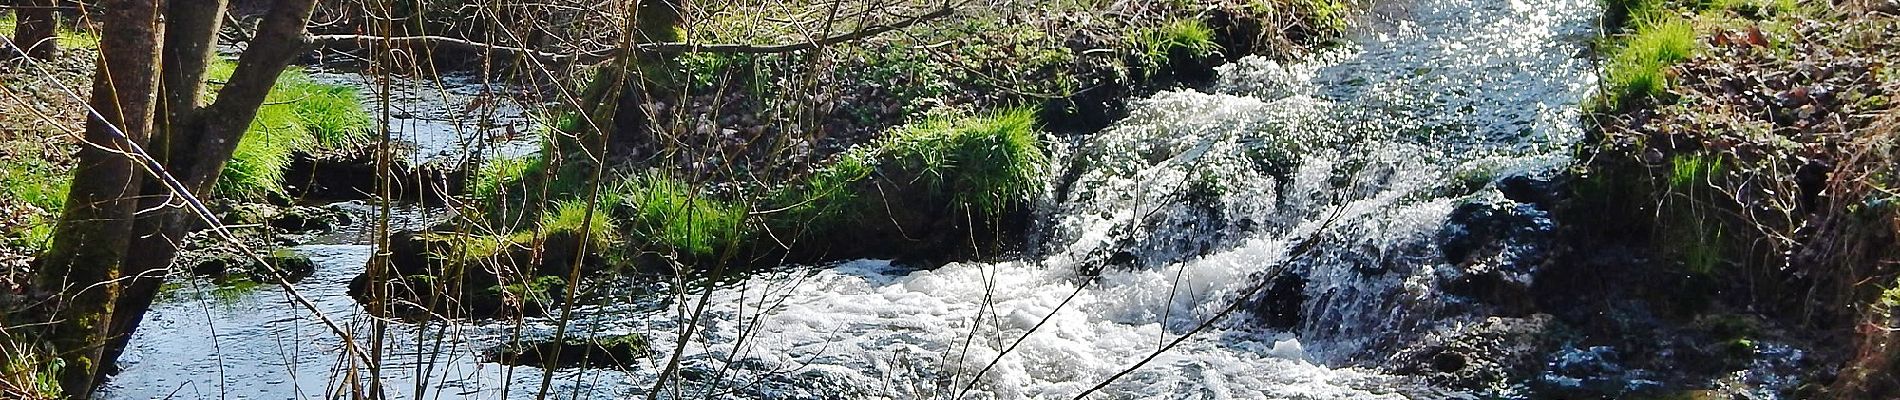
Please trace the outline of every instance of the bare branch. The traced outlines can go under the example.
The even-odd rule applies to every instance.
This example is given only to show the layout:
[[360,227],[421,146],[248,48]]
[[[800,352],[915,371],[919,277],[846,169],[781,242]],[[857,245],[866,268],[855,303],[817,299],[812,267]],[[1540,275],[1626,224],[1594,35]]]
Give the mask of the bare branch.
[[[594,63],[614,57],[628,48],[601,49],[571,54],[562,54],[520,47],[503,46],[458,38],[432,35],[393,37],[368,35],[319,35],[312,38],[317,46],[334,47],[380,43],[386,46],[403,46],[426,45],[472,51],[493,51],[513,54],[552,63],[578,62],[583,63]],[[632,49],[640,52],[675,53],[697,52],[739,54],[769,54],[795,52],[861,40],[951,15],[956,11],[953,7],[942,7],[931,12],[914,16],[891,24],[874,26],[839,35],[801,42],[769,45],[731,44],[698,44],[679,42],[636,44]]]

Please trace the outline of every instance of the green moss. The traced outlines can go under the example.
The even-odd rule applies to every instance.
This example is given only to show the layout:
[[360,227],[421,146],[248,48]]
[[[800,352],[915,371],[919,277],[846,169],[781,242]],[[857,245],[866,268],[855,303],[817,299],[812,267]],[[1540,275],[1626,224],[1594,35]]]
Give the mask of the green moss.
[[744,207],[714,199],[682,182],[665,177],[648,176],[631,179],[616,189],[622,208],[627,215],[633,235],[649,244],[662,246],[682,254],[700,257],[710,257],[732,248],[748,237],[745,221],[747,213]]
[[564,287],[566,282],[563,278],[554,276],[537,276],[525,281],[512,284],[495,286],[487,289],[492,294],[510,296],[521,300],[525,303],[534,303],[549,304],[554,301],[554,294]]
[[1174,19],[1159,25],[1135,30],[1131,32],[1126,40],[1143,65],[1153,68],[1164,66],[1176,51],[1191,57],[1205,57],[1220,50],[1220,46],[1214,42],[1214,30],[1198,19]]

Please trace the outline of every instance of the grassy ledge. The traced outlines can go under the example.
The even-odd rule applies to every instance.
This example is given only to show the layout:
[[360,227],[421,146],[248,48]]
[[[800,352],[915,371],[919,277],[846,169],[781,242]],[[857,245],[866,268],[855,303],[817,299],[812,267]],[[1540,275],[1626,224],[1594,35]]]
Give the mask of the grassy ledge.
[[1674,306],[1666,315],[1685,316],[1748,310],[1785,326],[1817,327],[1819,340],[1855,344],[1857,350],[1827,349],[1816,356],[1843,368],[1839,376],[1820,376],[1792,397],[1884,398],[1900,392],[1900,382],[1890,378],[1900,364],[1900,326],[1887,299],[1899,276],[1900,250],[1892,245],[1900,234],[1900,125],[1900,110],[1890,97],[1900,90],[1900,78],[1889,64],[1900,56],[1900,17],[1868,9],[1878,3],[1771,0],[1611,0],[1608,14],[1623,30],[1607,41],[1604,85],[1586,112],[1591,129],[1575,186],[1577,220],[1610,243],[1638,248],[1660,261],[1633,272],[1668,277],[1673,287],[1652,289],[1650,302]]

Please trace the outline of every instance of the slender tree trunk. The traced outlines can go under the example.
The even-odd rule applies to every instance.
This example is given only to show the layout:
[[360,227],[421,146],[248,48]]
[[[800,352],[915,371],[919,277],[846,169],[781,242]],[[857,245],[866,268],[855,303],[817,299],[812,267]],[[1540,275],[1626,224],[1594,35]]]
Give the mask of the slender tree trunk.
[[60,53],[57,41],[57,11],[58,0],[15,0],[16,8],[15,35],[10,39],[29,57],[45,60],[53,59]]
[[[171,169],[185,158],[199,156],[195,149],[179,144],[195,142],[202,131],[196,121],[203,104],[205,76],[226,10],[226,0],[173,1],[167,5],[160,88],[160,102],[148,151]],[[131,248],[138,251],[127,256],[121,273],[128,278],[115,310],[110,331],[113,335],[102,359],[117,360],[154,299],[178,250],[178,246],[192,220],[161,180],[148,180],[143,187],[138,210],[147,210],[134,221]]]
[[[200,106],[197,99],[202,98],[204,66],[215,39],[215,22],[204,22],[181,26],[193,30],[190,35],[168,36],[168,45],[177,44],[185,49],[167,49],[167,66],[176,66],[183,71],[167,71],[165,79],[168,88],[182,88],[190,93],[167,92],[166,106],[179,112],[171,112],[171,126],[153,142],[170,150],[164,160],[166,169],[198,198],[208,197],[225,163],[230,159],[279,76],[310,43],[305,28],[317,0],[281,0],[268,12],[233,74],[211,105]],[[135,244],[139,254],[126,256],[125,272],[148,277],[133,281],[120,301],[113,327],[117,338],[127,338],[134,332],[155,299],[164,275],[162,271],[176,259],[178,244],[199,220],[179,207],[165,207],[163,201],[171,192],[165,187],[147,187],[146,192],[153,211],[139,218],[136,229],[142,234]],[[175,1],[172,11],[215,21],[222,17],[182,10]],[[110,354],[116,356],[127,344],[122,339],[112,344]]]
[[144,174],[127,152],[148,137],[155,109],[160,39],[164,28],[160,23],[159,0],[112,0],[105,2],[101,55],[90,104],[99,114],[88,119],[84,145],[79,152],[74,178],[50,248],[39,260],[35,288],[52,291],[49,314],[55,321],[45,339],[61,352],[65,364],[59,378],[63,391],[73,398],[87,399],[96,385],[113,306],[118,296],[120,265],[127,253],[139,184]]

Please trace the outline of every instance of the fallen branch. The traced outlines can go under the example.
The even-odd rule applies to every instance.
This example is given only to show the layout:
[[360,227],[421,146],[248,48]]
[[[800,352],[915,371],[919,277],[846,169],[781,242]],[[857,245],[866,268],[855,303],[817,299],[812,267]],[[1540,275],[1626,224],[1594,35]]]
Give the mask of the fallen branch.
[[[459,38],[431,35],[392,37],[368,35],[319,35],[312,38],[314,45],[325,47],[338,47],[347,45],[397,47],[422,45],[481,52],[487,51],[509,53],[551,63],[576,62],[590,64],[611,58],[630,48],[610,48],[567,54],[549,52],[521,47],[502,46]],[[870,27],[839,35],[801,42],[770,45],[726,44],[697,44],[681,42],[645,43],[630,47],[633,51],[660,53],[683,53],[694,52],[740,54],[769,54],[795,52],[861,40],[953,14],[956,9],[947,6],[928,13],[917,15],[895,23]]]

